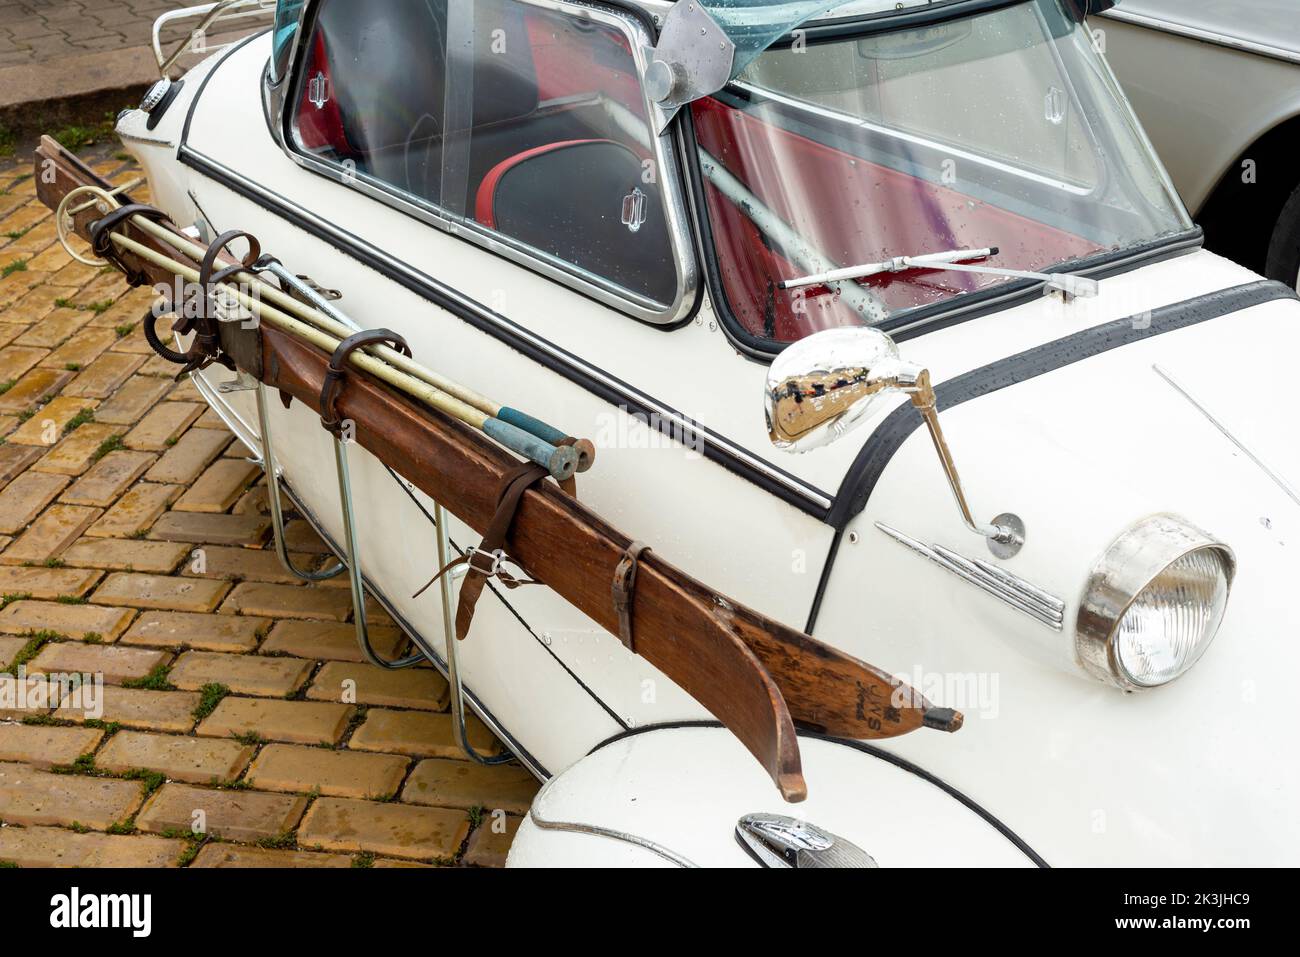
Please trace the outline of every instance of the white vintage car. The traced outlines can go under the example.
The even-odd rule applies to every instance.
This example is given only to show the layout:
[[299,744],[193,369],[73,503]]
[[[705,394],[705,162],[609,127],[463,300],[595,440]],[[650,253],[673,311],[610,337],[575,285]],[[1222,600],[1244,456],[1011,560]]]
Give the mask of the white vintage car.
[[1300,172],[1295,159],[1300,130],[1300,6],[1293,0],[1126,0],[1093,23],[1106,53],[1190,211],[1205,230],[1208,247],[1269,277],[1300,286]]
[[[149,172],[157,204],[198,236],[248,229],[289,268],[343,294],[335,304],[362,325],[397,330],[427,365],[596,439],[599,462],[579,480],[583,502],[684,569],[763,613],[899,675],[935,702],[966,713],[959,734],[912,734],[872,745],[801,731],[808,801],[787,806],[749,755],[695,700],[546,587],[486,594],[458,662],[470,705],[546,785],[516,836],[512,865],[1270,865],[1300,863],[1300,767],[1294,759],[1290,694],[1300,660],[1300,612],[1287,591],[1300,579],[1300,453],[1289,382],[1300,342],[1297,293],[1208,252],[1082,20],[1085,4],[1060,0],[875,0],[774,3],[749,0],[280,0],[274,28],[209,58],[120,118],[119,133]],[[429,500],[363,450],[350,452],[361,568],[373,593],[441,668],[447,658],[437,589],[413,597],[437,563]],[[345,535],[329,436],[307,408],[266,410],[287,493],[333,543]],[[196,378],[205,398],[252,449],[261,447],[256,393],[214,365]],[[452,542],[472,549],[478,536],[453,521]]]

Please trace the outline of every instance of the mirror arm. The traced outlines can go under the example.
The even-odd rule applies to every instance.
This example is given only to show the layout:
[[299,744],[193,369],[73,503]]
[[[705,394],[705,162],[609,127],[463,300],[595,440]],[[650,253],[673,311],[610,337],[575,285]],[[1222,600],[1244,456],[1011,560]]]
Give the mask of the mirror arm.
[[938,416],[936,398],[928,370],[924,370],[919,375],[914,389],[909,390],[913,404],[922,415],[944,470],[965,525],[972,531],[988,540],[991,548],[995,545],[1014,554],[1024,543],[1023,533],[1010,524],[986,524],[977,522],[971,511],[951,452],[946,441]]

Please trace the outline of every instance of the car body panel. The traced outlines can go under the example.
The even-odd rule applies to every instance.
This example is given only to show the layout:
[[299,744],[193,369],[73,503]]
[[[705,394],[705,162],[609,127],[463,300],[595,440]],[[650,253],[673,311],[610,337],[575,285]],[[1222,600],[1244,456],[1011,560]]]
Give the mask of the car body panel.
[[[1222,389],[1226,369],[1250,368],[1264,383],[1283,380],[1300,339],[1300,302],[1280,300],[1105,353],[943,412],[968,492],[986,520],[1003,508],[1022,516],[1029,533],[1024,551],[999,566],[1066,602],[1065,629],[1059,632],[969,585],[899,544],[875,526],[880,522],[926,544],[938,543],[968,558],[987,557],[978,538],[955,527],[942,507],[947,492],[925,435],[918,431],[899,451],[853,526],[859,543],[841,548],[817,629],[818,636],[886,664],[925,694],[963,710],[967,717],[958,745],[923,734],[881,743],[927,768],[997,813],[1054,864],[1278,865],[1293,860],[1300,833],[1289,797],[1300,785],[1300,769],[1277,755],[1278,742],[1260,729],[1286,724],[1300,620],[1288,586],[1300,570],[1294,544],[1300,532],[1300,452],[1293,440],[1294,405],[1261,408],[1249,390]],[[1239,564],[1231,601],[1217,638],[1197,667],[1167,687],[1131,695],[1080,681],[1071,671],[1082,582],[1119,530],[1151,514],[1179,514],[1231,544]],[[1153,367],[1161,367],[1241,443],[1240,447]],[[1286,479],[1291,492],[1274,481],[1242,446]],[[1239,268],[1218,259],[1221,276]],[[1260,340],[1278,345],[1260,353]]]
[[[753,813],[792,814],[856,845],[882,867],[1032,867],[1035,862],[992,825],[931,782],[876,756],[835,742],[802,736],[800,743],[811,796],[795,810],[780,804],[761,770],[732,736],[716,726],[654,729],[608,743],[554,779],[541,792],[515,838],[508,861],[509,867],[668,867],[672,866],[757,867],[733,835],[740,817]],[[577,822],[605,833],[560,831],[539,826],[539,820],[552,825]]]
[[[1189,209],[1198,217],[1218,185],[1257,140],[1284,122],[1300,116],[1300,16],[1288,0],[1259,3],[1237,0],[1194,3],[1145,0],[1125,3],[1091,22],[1104,32],[1106,54]],[[1273,55],[1259,46],[1287,52],[1290,58]]]
[[1239,42],[1275,49],[1280,53],[1292,54],[1300,61],[1300,21],[1293,0],[1122,0],[1122,4],[1106,15],[1114,17],[1142,17],[1159,21],[1174,30],[1181,29],[1193,30],[1216,36],[1221,43]]

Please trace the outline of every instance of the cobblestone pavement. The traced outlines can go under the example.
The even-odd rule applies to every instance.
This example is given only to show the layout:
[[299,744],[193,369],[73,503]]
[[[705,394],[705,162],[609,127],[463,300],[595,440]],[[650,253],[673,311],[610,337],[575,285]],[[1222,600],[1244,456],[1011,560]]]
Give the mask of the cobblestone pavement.
[[[0,720],[0,862],[22,866],[401,866],[413,864],[499,865],[538,784],[519,766],[485,768],[463,759],[451,740],[447,682],[430,667],[391,673],[358,662],[345,584],[303,585],[283,572],[271,547],[261,471],[188,382],[174,383],[175,368],[151,353],[138,321],[151,302],[148,290],[128,290],[119,274],[79,264],[66,255],[23,167],[0,164],[0,598]],[[16,673],[102,674],[103,715],[88,716],[73,695],[44,706],[13,700]],[[288,531],[300,564],[327,561],[325,544],[299,519]],[[102,149],[87,159],[117,184],[139,175],[120,155]],[[377,610],[372,617],[381,653],[394,653],[406,638]],[[477,722],[472,736],[481,748],[500,747]]]
[[0,0],[0,67],[38,64],[63,57],[148,44],[152,24],[158,15],[168,10],[194,5],[199,0]]

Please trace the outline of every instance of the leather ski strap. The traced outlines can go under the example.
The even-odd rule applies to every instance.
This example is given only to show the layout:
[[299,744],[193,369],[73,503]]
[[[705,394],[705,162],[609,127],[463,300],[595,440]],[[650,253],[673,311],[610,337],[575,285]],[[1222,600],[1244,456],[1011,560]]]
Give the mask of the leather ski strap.
[[629,545],[615,570],[612,586],[612,595],[614,607],[618,617],[620,639],[629,651],[636,653],[632,619],[637,573],[640,559],[643,553],[650,550],[649,546],[639,541],[634,541]]
[[134,216],[139,215],[159,223],[165,222],[168,216],[162,211],[152,206],[135,203],[131,203],[110,211],[100,219],[92,223],[89,228],[92,250],[96,255],[117,267],[126,275],[128,284],[134,288],[145,284],[149,281],[147,275],[141,270],[129,268],[122,260],[117,248],[111,241],[112,231]]
[[[208,247],[199,267],[197,308],[192,315],[185,309],[177,309],[178,320],[174,325],[174,330],[182,334],[194,333],[194,339],[188,354],[189,361],[178,375],[178,379],[189,373],[202,370],[215,361],[234,371],[235,365],[232,359],[221,352],[214,290],[221,283],[239,273],[250,269],[261,254],[259,242],[255,237],[241,230],[230,230],[218,236]],[[217,270],[217,259],[230,243],[240,238],[248,240],[249,252],[243,259]]]
[[529,488],[549,475],[547,468],[531,463],[524,463],[503,476],[497,507],[482,540],[476,549],[455,559],[442,568],[412,597],[418,597],[455,567],[468,563],[469,570],[461,585],[456,616],[456,635],[458,640],[464,640],[468,633],[477,602],[489,578],[495,578],[510,589],[539,583],[530,578],[517,578],[503,571],[502,566],[507,559],[505,546],[523,495]]
[[377,343],[387,344],[409,358],[412,354],[407,342],[399,335],[387,329],[372,329],[356,333],[341,341],[332,355],[324,377],[319,406],[322,426],[335,435],[339,435],[342,427],[342,420],[336,409],[336,403],[342,391],[351,355],[358,348]]
[[[468,633],[478,599],[489,577],[500,571],[498,555],[504,557],[504,549],[520,503],[526,490],[549,475],[547,468],[531,463],[524,463],[504,476],[496,511],[478,548],[469,558],[469,571],[461,585],[456,617],[457,640],[463,640]],[[523,584],[533,584],[532,580],[502,580],[509,588],[518,587]],[[485,558],[491,561],[491,566],[485,569],[481,563]]]

